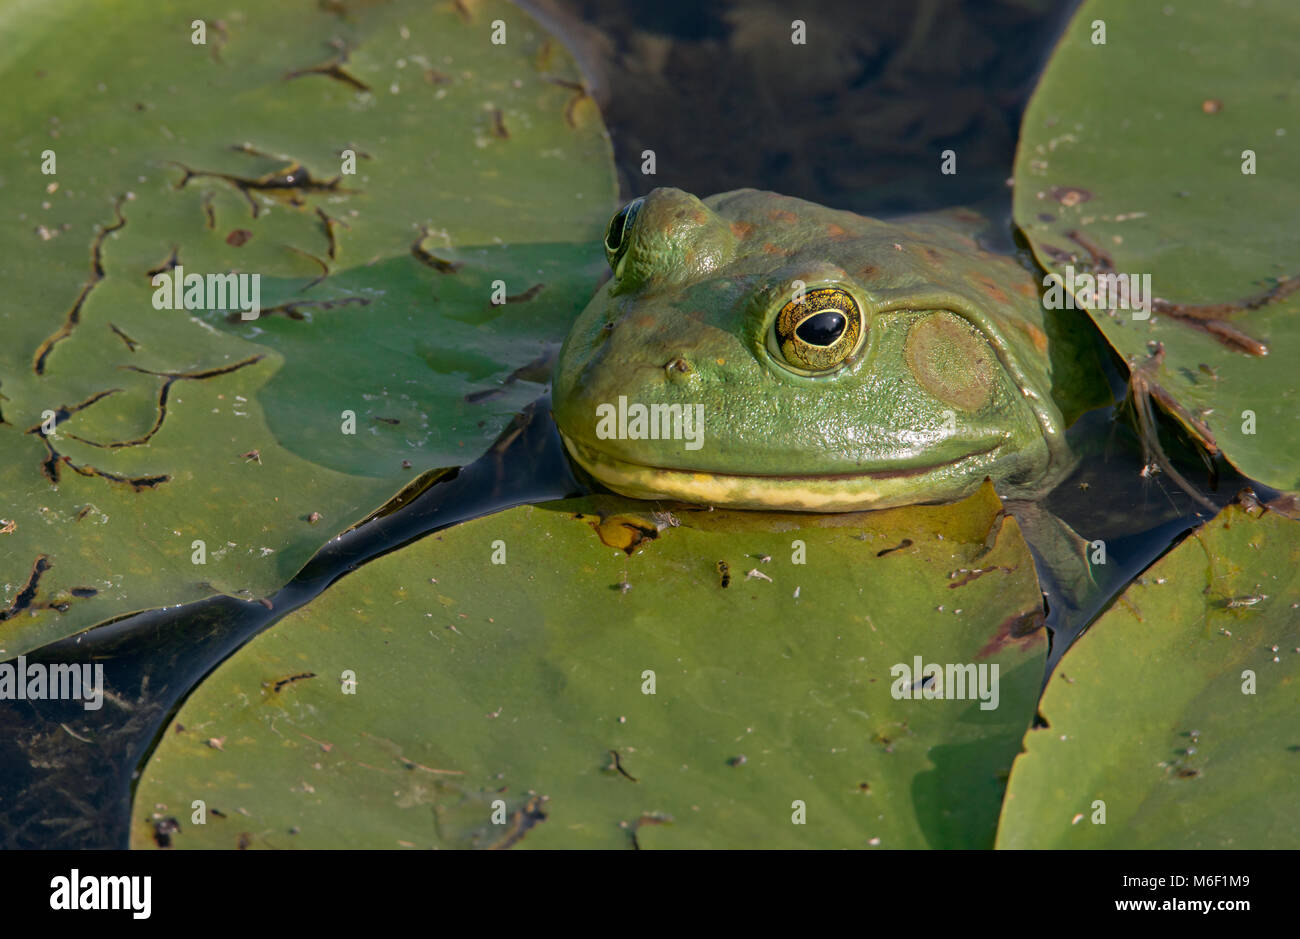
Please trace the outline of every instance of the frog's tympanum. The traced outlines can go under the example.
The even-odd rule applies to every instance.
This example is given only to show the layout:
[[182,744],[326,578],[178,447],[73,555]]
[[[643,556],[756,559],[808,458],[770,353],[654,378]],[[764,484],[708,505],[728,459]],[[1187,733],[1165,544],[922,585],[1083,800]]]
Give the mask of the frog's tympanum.
[[609,224],[604,246],[613,272],[575,324],[560,354],[554,382],[554,414],[571,456],[598,481],[623,495],[762,509],[841,511],[960,499],[990,477],[1003,497],[1029,498],[1056,482],[1070,464],[1061,411],[1052,397],[1052,375],[1037,279],[1013,258],[985,251],[975,240],[983,219],[961,211],[885,222],[766,192],[741,190],[700,200],[677,189],[658,189],[626,206]]

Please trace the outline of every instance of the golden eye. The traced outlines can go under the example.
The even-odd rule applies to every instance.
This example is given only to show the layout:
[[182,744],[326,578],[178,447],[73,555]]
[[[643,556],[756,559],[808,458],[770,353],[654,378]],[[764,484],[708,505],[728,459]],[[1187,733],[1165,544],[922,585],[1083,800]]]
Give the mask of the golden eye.
[[775,319],[771,339],[784,365],[801,374],[823,374],[837,369],[859,349],[864,333],[861,313],[853,297],[844,289],[833,287],[808,291],[802,300],[794,300],[785,305]]

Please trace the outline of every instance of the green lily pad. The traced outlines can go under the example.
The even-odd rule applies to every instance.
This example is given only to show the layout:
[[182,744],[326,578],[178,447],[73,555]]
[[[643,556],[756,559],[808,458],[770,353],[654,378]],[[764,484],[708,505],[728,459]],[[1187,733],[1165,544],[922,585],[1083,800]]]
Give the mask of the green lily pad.
[[1300,782],[1300,523],[1261,508],[1232,505],[1192,535],[1139,578],[1063,658],[1044,692],[1039,711],[1050,726],[1029,731],[1012,773],[998,836],[999,848],[1300,848]]
[[1015,168],[1014,215],[1042,265],[1084,294],[1088,286],[1077,275],[1110,273],[1149,277],[1151,311],[1098,298],[1089,312],[1111,344],[1137,371],[1141,387],[1211,448],[1217,448],[1244,474],[1279,489],[1300,490],[1300,398],[1293,365],[1300,348],[1300,263],[1300,168],[1294,119],[1300,104],[1300,7],[1288,0],[1261,0],[1245,15],[1228,0],[1185,0],[1173,4],[1091,0],[1080,7],[1055,52],[1025,114]]
[[[369,564],[249,643],[198,686],[169,726],[139,780],[132,826],[135,847],[294,847],[632,847],[990,847],[1007,769],[1032,718],[1047,650],[1042,605],[1031,557],[1016,525],[987,485],[963,503],[844,515],[796,515],[700,510],[650,514],[643,502],[603,496],[518,508],[450,528]],[[899,664],[913,665],[996,665],[998,700],[895,698]],[[204,802],[204,823],[194,824],[194,801]]]
[[[471,461],[546,381],[548,358],[604,269],[598,241],[616,194],[609,140],[568,54],[513,5],[486,0],[434,6],[419,2],[231,5],[53,3],[7,25],[0,66],[10,96],[0,180],[7,210],[0,225],[0,492],[0,657],[15,655],[114,616],[218,593],[255,597],[275,591],[324,543],[427,471]],[[205,275],[235,272],[259,276],[260,312],[246,321],[228,297],[196,296],[197,308],[166,308],[164,281],[182,272]]]

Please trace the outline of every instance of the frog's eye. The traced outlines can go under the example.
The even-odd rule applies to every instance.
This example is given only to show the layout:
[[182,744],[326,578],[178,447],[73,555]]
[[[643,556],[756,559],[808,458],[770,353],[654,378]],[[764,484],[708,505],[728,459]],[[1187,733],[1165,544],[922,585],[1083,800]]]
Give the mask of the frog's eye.
[[793,300],[784,306],[774,321],[771,342],[784,365],[800,374],[823,374],[837,369],[859,349],[864,332],[861,313],[854,298],[845,290],[833,287],[808,291],[801,300]]
[[644,198],[638,198],[628,203],[610,221],[605,235],[604,246],[608,262],[616,277],[620,276],[619,266],[632,241],[632,230],[635,219],[644,203]]

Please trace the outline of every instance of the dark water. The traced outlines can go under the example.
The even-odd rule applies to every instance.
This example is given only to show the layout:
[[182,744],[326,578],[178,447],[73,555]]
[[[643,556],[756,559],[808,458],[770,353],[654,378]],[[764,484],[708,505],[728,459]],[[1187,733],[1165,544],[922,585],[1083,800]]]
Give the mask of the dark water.
[[[613,139],[622,192],[629,200],[657,186],[676,186],[701,196],[746,187],[765,189],[871,215],[889,215],[983,202],[992,194],[1005,204],[1021,113],[1037,78],[1076,3],[1071,0],[789,0],[699,3],[664,0],[529,0],[522,4],[548,23],[563,27],[594,86]],[[956,175],[940,175],[940,153],[951,147],[958,155]],[[656,176],[642,174],[643,151],[656,153]],[[793,44],[791,22],[803,21],[805,44]]]
[[251,638],[360,565],[431,532],[510,506],[563,498],[583,491],[572,475],[548,410],[550,401],[545,398],[518,416],[484,457],[459,470],[430,472],[407,488],[405,501],[337,538],[320,551],[288,585],[270,598],[271,606],[225,597],[130,616],[28,654],[28,663],[104,663],[105,702],[101,711],[85,711],[80,701],[9,701],[0,711],[0,846],[31,848],[125,847],[128,831],[131,792],[135,778],[155,740],[186,695],[209,672]]
[[[625,199],[668,184],[703,195],[752,185],[878,216],[976,203],[1009,231],[1009,176],[1019,119],[1033,83],[1074,3],[928,1],[901,3],[824,2],[799,4],[814,55],[792,58],[789,12],[779,3],[707,4],[637,1],[610,8],[593,0],[533,3],[551,26],[563,29],[596,82],[614,144]],[[585,487],[571,474],[543,399],[519,417],[483,458],[455,472],[427,474],[386,512],[329,543],[267,607],[226,597],[131,616],[28,655],[29,661],[110,663],[103,710],[88,713],[79,702],[9,702],[0,713],[0,847],[122,847],[127,840],[133,783],[159,733],[193,686],[241,645],[363,563],[433,531],[504,507],[580,494]],[[1208,514],[1169,482],[1139,476],[1145,458],[1136,435],[1108,409],[1089,414],[1072,432],[1080,448],[1097,454],[1051,496],[1051,507],[1085,537],[1107,540],[1111,595]],[[1207,474],[1173,434],[1165,443],[1193,481],[1207,482]],[[1054,620],[1053,662],[1083,623]],[[1221,466],[1216,503],[1228,500],[1242,484]],[[957,176],[939,174],[939,153],[950,148],[959,153]],[[640,173],[645,149],[656,151],[656,176]]]

